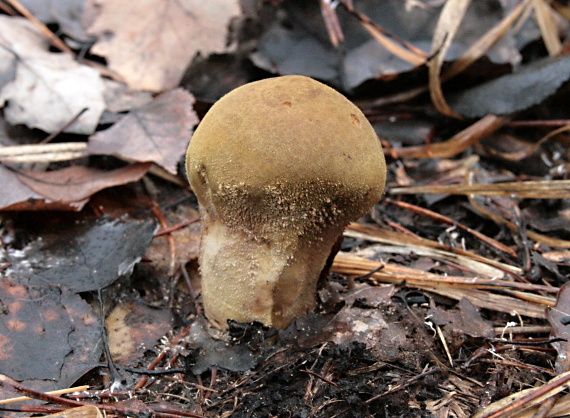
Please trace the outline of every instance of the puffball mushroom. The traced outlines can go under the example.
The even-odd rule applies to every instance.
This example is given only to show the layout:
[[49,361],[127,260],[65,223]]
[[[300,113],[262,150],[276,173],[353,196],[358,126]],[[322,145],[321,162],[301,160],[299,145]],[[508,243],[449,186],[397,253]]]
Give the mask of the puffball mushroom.
[[303,315],[315,307],[318,280],[333,246],[348,223],[365,214],[379,199],[384,189],[386,170],[381,145],[372,127],[359,109],[342,95],[324,84],[303,76],[283,76],[255,82],[237,88],[217,101],[205,116],[194,133],[188,149],[186,165],[190,184],[197,197],[203,222],[200,256],[204,310],[209,320],[222,329],[228,328],[227,319],[243,322],[259,321],[282,330],[295,318]]

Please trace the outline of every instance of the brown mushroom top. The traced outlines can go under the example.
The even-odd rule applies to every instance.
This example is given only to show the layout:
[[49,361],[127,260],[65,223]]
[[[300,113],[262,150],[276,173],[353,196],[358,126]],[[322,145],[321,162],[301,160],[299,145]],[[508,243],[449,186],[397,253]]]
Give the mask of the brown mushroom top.
[[187,170],[190,182],[200,201],[210,216],[220,216],[228,225],[247,223],[247,230],[256,230],[259,224],[272,224],[271,228],[296,226],[300,231],[304,231],[303,219],[310,217],[311,211],[323,211],[318,223],[338,222],[346,224],[362,215],[380,198],[385,182],[385,162],[380,143],[372,127],[358,108],[337,91],[315,80],[302,76],[284,76],[250,83],[234,90],[215,103],[194,133],[187,153]]

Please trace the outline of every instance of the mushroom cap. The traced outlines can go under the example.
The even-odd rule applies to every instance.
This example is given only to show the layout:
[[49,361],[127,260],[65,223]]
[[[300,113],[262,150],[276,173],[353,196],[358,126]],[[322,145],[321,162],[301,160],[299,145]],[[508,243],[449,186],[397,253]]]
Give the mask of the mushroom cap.
[[197,196],[201,206],[208,216],[222,219],[228,226],[264,235],[287,233],[302,235],[317,224],[321,227],[341,223],[343,227],[369,210],[379,199],[384,189],[386,168],[381,145],[372,127],[359,109],[341,94],[326,85],[304,76],[283,76],[249,83],[230,92],[213,105],[194,133],[187,154],[187,171],[190,183]]

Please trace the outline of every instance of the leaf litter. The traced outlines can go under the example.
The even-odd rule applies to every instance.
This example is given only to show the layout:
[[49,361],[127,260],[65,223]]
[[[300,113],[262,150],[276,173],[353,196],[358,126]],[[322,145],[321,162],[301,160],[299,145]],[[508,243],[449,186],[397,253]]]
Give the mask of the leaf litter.
[[[322,416],[521,416],[569,413],[568,396],[561,393],[568,379],[565,286],[570,270],[567,193],[569,151],[568,128],[566,53],[568,12],[558,1],[360,1],[320,2],[251,0],[242,2],[144,1],[133,7],[100,0],[37,3],[12,0],[2,3],[0,32],[0,94],[3,104],[0,156],[1,200],[0,303],[1,387],[3,399],[20,390],[50,403],[25,402],[11,406],[13,416],[57,413],[95,401],[97,413],[167,416]],[[349,95],[363,110],[380,135],[389,163],[388,194],[360,223],[350,225],[327,282],[318,290],[319,310],[297,320],[281,335],[258,324],[231,324],[229,335],[216,332],[203,318],[197,260],[200,228],[196,200],[184,185],[181,162],[193,129],[213,101],[244,82],[281,74],[305,74],[325,81]],[[84,383],[91,389],[64,399],[36,393]]]

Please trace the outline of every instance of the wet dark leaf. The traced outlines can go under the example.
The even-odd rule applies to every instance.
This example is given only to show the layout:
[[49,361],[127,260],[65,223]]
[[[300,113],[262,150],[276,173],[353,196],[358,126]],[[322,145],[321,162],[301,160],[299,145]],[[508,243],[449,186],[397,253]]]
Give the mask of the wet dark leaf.
[[74,327],[61,303],[59,290],[51,287],[31,288],[17,284],[13,280],[5,279],[0,282],[0,302],[2,306],[2,314],[0,320],[0,373],[5,374],[17,380],[38,379],[58,379],[63,365],[63,359],[72,351],[67,338]]
[[85,221],[74,225],[58,226],[62,229],[43,234],[41,238],[28,245],[21,254],[19,260],[12,254],[12,275],[24,283],[28,281],[37,284],[49,284],[62,286],[76,292],[92,291],[106,287],[118,278],[130,274],[134,266],[140,259],[151,241],[156,227],[153,220],[139,221],[126,218],[121,220],[111,220],[103,218],[93,221]]
[[[281,9],[283,16],[272,23],[260,37],[258,49],[252,56],[254,63],[265,70],[280,74],[301,74],[324,80],[348,91],[368,80],[379,79],[389,79],[418,67],[393,53],[371,36],[356,16],[349,13],[341,6],[334,8],[344,35],[344,40],[337,49],[332,44],[317,2],[285,2]],[[355,4],[356,10],[381,28],[396,45],[406,42],[427,53],[430,49],[434,27],[441,11],[441,4],[413,6],[406,2],[395,0],[379,2],[375,0],[363,0]],[[453,60],[465,51],[465,46],[474,42],[501,19],[506,11],[490,0],[473,2],[447,55],[446,60]],[[488,53],[490,60],[496,63],[517,64],[520,60],[512,34],[506,34]]]
[[153,308],[140,302],[132,301],[127,302],[116,306],[111,312],[106,319],[109,347],[113,359],[117,364],[124,365],[129,365],[133,364],[143,356],[145,352],[155,346],[158,340],[166,334],[171,329],[172,316],[170,311],[166,309]]
[[541,103],[545,99],[554,94],[559,87],[570,78],[570,56],[563,56],[542,59],[526,66],[518,72],[501,77],[449,97],[449,103],[456,113],[473,118],[482,117],[488,114],[505,115],[520,111]]
[[[2,309],[0,313],[0,373],[21,381],[27,386],[39,390],[52,390],[69,386],[98,362],[101,354],[101,336],[97,318],[88,304],[78,295],[67,290],[49,286],[25,286],[10,278],[6,278],[0,281],[0,305]],[[0,399],[14,396],[5,388],[0,388]]]
[[208,334],[201,321],[194,321],[190,334],[187,340],[195,355],[191,358],[187,358],[190,364],[190,368],[194,374],[198,375],[215,366],[234,371],[243,371],[251,369],[255,364],[257,360],[252,351],[245,345],[231,345],[220,340],[214,339]]

